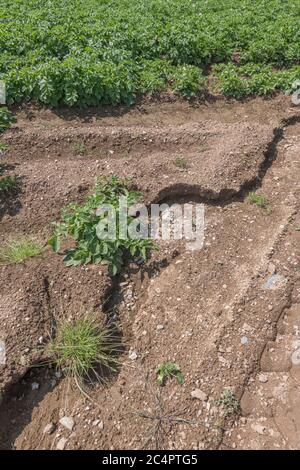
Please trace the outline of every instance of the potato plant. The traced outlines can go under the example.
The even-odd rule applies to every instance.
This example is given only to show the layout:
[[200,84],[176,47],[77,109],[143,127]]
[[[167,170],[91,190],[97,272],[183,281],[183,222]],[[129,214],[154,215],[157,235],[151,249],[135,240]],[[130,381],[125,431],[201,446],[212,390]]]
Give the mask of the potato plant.
[[138,94],[162,91],[171,91],[189,99],[207,90],[210,81],[207,76],[213,76],[217,91],[229,96],[239,98],[256,93],[266,95],[278,90],[289,91],[296,79],[300,79],[299,57],[300,53],[300,1],[284,0],[146,0],[117,0],[113,2],[90,0],[77,0],[75,9],[73,0],[20,0],[16,2],[0,0],[1,29],[0,34],[0,79],[6,83],[8,104],[32,100],[52,106],[88,106],[102,104],[132,104]]
[[[108,263],[110,275],[115,275],[119,272],[124,262],[124,258],[127,253],[134,257],[139,257],[146,259],[147,251],[154,248],[153,242],[150,238],[142,239],[121,238],[120,233],[120,219],[119,196],[127,196],[128,206],[136,203],[140,197],[140,193],[130,189],[130,184],[126,181],[120,180],[116,175],[109,178],[103,178],[98,181],[93,191],[84,204],[71,204],[62,211],[61,221],[58,223],[54,223],[55,228],[49,243],[57,253],[60,249],[61,238],[66,237],[71,237],[75,242],[76,247],[65,250],[64,262],[68,266],[73,266],[91,263]],[[106,217],[105,213],[98,215],[97,211],[103,204],[109,204],[115,209],[116,215],[116,239],[109,239],[100,223]],[[127,215],[127,226],[134,220],[132,216]]]

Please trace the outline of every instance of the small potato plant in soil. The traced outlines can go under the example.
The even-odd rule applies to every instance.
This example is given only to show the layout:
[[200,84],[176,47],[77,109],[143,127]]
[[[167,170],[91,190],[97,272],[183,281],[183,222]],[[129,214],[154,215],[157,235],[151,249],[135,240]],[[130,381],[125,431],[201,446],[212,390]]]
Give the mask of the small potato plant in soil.
[[[119,273],[124,262],[126,253],[131,255],[131,257],[141,257],[145,260],[147,256],[147,252],[155,247],[151,239],[123,239],[120,235],[120,215],[119,198],[122,196],[127,198],[128,207],[136,203],[142,195],[138,192],[130,189],[130,183],[115,176],[110,178],[103,178],[98,180],[91,195],[87,199],[86,204],[71,204],[62,211],[61,221],[55,224],[55,229],[52,237],[50,238],[49,243],[57,253],[60,249],[61,237],[71,237],[75,242],[76,246],[65,251],[64,261],[67,266],[73,266],[91,263],[104,263],[108,264],[110,274],[114,276]],[[115,210],[116,222],[115,240],[110,237],[109,230],[105,223],[107,216],[107,212],[97,215],[98,208],[105,205],[109,205]],[[131,216],[127,215],[127,227],[135,219]]]

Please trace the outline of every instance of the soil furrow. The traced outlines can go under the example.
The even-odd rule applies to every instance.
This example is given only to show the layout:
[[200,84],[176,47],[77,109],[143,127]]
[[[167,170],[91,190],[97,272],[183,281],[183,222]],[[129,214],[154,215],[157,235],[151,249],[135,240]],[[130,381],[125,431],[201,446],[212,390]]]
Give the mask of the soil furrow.
[[[245,386],[250,384],[270,341],[274,340],[278,319],[293,301],[296,282],[293,270],[286,271],[280,256],[276,259],[280,244],[288,243],[287,236],[294,226],[299,169],[296,156],[286,145],[296,149],[300,117],[295,113],[285,119],[282,111],[264,124],[248,117],[241,124],[239,115],[224,126],[216,117],[204,126],[175,126],[169,134],[167,129],[134,131],[141,137],[145,131],[157,143],[146,153],[133,145],[132,156],[124,161],[113,153],[98,160],[87,155],[74,156],[65,150],[65,134],[76,137],[91,134],[91,144],[96,133],[82,128],[80,133],[63,130],[59,156],[60,138],[58,128],[43,137],[29,158],[30,128],[25,126],[24,139],[14,131],[6,136],[12,147],[5,160],[12,159],[23,181],[19,207],[13,212],[3,209],[0,236],[3,240],[15,232],[48,236],[50,221],[59,217],[60,208],[68,202],[82,200],[96,175],[117,174],[131,177],[143,192],[146,203],[205,203],[205,245],[199,252],[187,252],[184,241],[162,242],[158,253],[141,270],[131,264],[112,285],[105,270],[94,267],[67,269],[62,265],[61,257],[47,251],[42,258],[27,262],[21,267],[10,266],[1,268],[0,280],[7,287],[1,293],[0,317],[2,321],[1,337],[7,342],[8,357],[15,357],[1,373],[5,383],[24,374],[35,354],[40,335],[45,335],[49,325],[46,320],[41,334],[41,306],[44,302],[56,314],[78,315],[82,310],[96,310],[111,322],[119,321],[127,347],[118,376],[106,387],[96,387],[91,391],[92,401],[87,404],[76,389],[69,388],[66,380],[57,381],[54,370],[29,371],[19,386],[9,391],[2,404],[0,418],[8,430],[0,445],[6,448],[54,448],[61,434],[66,436],[69,448],[133,448],[158,446],[157,435],[153,434],[144,415],[144,410],[157,416],[155,370],[162,361],[171,360],[179,363],[185,379],[182,387],[172,381],[159,391],[159,406],[166,416],[179,415],[183,421],[166,428],[168,435],[158,442],[164,449],[237,447],[234,428],[239,425],[235,417],[227,418],[217,403],[224,390],[229,387],[243,402]],[[248,193],[255,190],[267,197],[269,212],[249,202]],[[63,412],[72,415],[75,421],[75,431],[69,434],[59,426],[58,419]],[[96,141],[104,151],[113,150],[104,135],[113,129],[102,129],[96,131],[105,139]],[[276,273],[283,282],[273,290],[264,289],[263,285]],[[183,153],[188,163],[186,171],[175,167],[174,155]],[[57,143],[42,156],[44,145],[57,133]],[[43,429],[51,420],[57,429],[53,435],[43,434]],[[32,313],[24,328],[19,326],[31,308]],[[204,135],[209,149],[198,149]],[[121,129],[113,141],[130,134]],[[17,359],[23,356],[26,348],[26,363],[19,365]],[[41,300],[33,304],[39,284]],[[39,383],[39,392],[32,388],[32,382]],[[102,429],[92,423],[97,421],[102,422]],[[202,398],[194,398],[197,389]],[[25,347],[29,335],[32,343]],[[294,258],[290,247],[286,251]],[[31,327],[36,322],[36,333]]]

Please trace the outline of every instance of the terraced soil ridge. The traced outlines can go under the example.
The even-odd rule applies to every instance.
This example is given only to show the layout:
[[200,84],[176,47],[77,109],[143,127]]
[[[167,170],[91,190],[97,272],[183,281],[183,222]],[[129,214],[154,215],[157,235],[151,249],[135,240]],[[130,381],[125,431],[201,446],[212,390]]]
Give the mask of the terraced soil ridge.
[[[82,201],[96,176],[114,174],[133,178],[147,202],[204,202],[206,229],[204,249],[198,252],[186,252],[184,242],[162,243],[160,249],[141,270],[130,265],[113,286],[105,269],[91,266],[69,270],[62,265],[61,256],[46,251],[44,256],[19,266],[1,267],[0,280],[5,287],[0,304],[1,337],[7,342],[8,362],[2,373],[2,387],[20,379],[37,356],[40,337],[47,334],[53,310],[74,315],[83,310],[95,310],[107,316],[107,300],[113,306],[127,346],[119,373],[107,387],[94,387],[91,403],[84,403],[84,399],[51,369],[29,371],[22,383],[7,391],[0,413],[1,422],[6,423],[7,434],[2,437],[2,448],[56,448],[61,437],[66,437],[66,448],[214,448],[222,446],[236,447],[235,431],[241,422],[226,419],[217,402],[225,388],[231,388],[239,399],[243,397],[245,388],[259,369],[260,359],[268,342],[274,340],[278,318],[292,305],[296,282],[296,265],[283,269],[281,261],[276,260],[277,246],[286,243],[293,262],[298,256],[287,237],[291,232],[296,244],[300,242],[296,224],[299,166],[297,151],[300,115],[285,101],[286,100],[233,105],[230,115],[227,108],[189,110],[189,122],[181,123],[188,116],[185,108],[174,112],[175,125],[171,126],[169,113],[165,118],[159,106],[156,113],[163,125],[153,126],[155,108],[147,109],[144,118],[129,111],[125,131],[120,125],[126,118],[103,117],[97,125],[84,122],[68,122],[62,130],[59,117],[48,117],[48,128],[42,130],[46,120],[43,111],[32,111],[29,122],[21,113],[17,127],[4,136],[10,147],[3,163],[12,165],[19,178],[20,190],[8,204],[2,206],[0,238],[4,239],[14,232],[33,233],[45,239],[49,233],[49,222],[58,218],[61,207],[74,200]],[[160,390],[155,383],[155,368],[164,360],[174,360],[180,364],[185,380],[182,386],[172,381]],[[248,202],[248,191],[256,189],[267,197],[270,213]],[[71,415],[76,427],[70,432],[59,425],[59,417]],[[263,289],[270,277],[276,274],[283,281],[274,289]],[[177,155],[183,155],[187,162],[187,169],[179,169],[174,162]],[[49,421],[54,424],[53,434],[42,433]],[[157,412],[164,415],[157,425]],[[82,153],[75,155],[79,141]],[[39,383],[39,389],[32,389],[32,383]],[[26,361],[20,364],[19,357],[25,357]],[[37,143],[33,137],[40,135]]]

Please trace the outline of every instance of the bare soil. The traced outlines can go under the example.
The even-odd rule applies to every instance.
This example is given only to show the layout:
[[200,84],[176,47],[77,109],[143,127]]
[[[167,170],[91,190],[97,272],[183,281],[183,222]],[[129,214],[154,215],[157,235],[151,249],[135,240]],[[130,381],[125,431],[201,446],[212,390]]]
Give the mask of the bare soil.
[[[5,175],[14,174],[18,179],[18,188],[12,195],[0,198],[0,243],[18,234],[34,235],[45,242],[51,231],[51,222],[59,219],[61,208],[71,201],[82,201],[98,176],[115,174],[132,178],[147,202],[203,202],[205,206],[205,244],[201,251],[186,251],[184,242],[163,243],[144,267],[128,265],[117,279],[111,280],[105,267],[93,266],[66,268],[60,255],[46,248],[42,256],[18,265],[0,267],[0,338],[6,345],[6,365],[0,365],[1,422],[0,449],[55,449],[61,438],[66,438],[65,449],[125,449],[300,448],[299,433],[299,365],[292,364],[291,356],[297,350],[300,304],[299,251],[300,232],[299,193],[300,109],[291,105],[289,98],[279,96],[271,100],[254,99],[243,103],[219,101],[194,106],[181,102],[142,104],[134,108],[94,110],[87,112],[54,111],[32,107],[17,108],[17,124],[2,137],[9,147],[0,160]],[[125,348],[119,372],[105,386],[97,384],[89,390],[90,399],[85,398],[72,384],[53,369],[40,364],[56,318],[77,316],[88,311],[97,312],[100,318],[112,314],[117,318]],[[158,365],[168,359],[179,363],[185,379],[182,386],[171,380],[163,388],[157,387],[155,371]],[[231,388],[241,403],[241,415],[228,416],[218,402],[225,388]],[[255,190],[267,197],[269,212],[248,201],[248,193]],[[58,422],[63,415],[72,417],[75,424],[71,432]],[[187,161],[187,169],[179,169],[174,162],[179,155]],[[52,434],[42,432],[48,423],[54,423]],[[275,281],[270,290],[264,285],[275,274]]]

